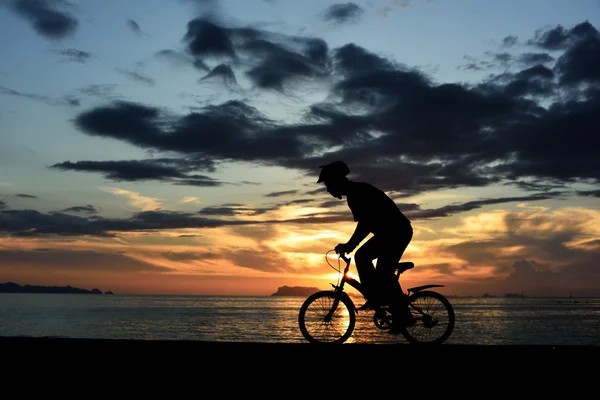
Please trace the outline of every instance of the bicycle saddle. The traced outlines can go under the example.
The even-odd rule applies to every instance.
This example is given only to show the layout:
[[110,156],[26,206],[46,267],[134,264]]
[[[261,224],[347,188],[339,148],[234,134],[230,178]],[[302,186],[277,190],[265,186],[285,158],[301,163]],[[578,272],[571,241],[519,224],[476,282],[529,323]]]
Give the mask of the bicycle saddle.
[[412,262],[399,262],[397,265],[397,267],[398,275],[402,273],[407,270],[411,269],[414,267],[414,263]]

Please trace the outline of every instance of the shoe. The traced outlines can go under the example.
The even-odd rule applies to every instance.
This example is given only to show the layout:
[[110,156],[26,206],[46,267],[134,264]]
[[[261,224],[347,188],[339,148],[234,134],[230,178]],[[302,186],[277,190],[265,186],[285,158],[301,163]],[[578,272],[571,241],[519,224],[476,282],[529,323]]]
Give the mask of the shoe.
[[358,310],[362,311],[371,310],[375,310],[376,308],[375,304],[369,300],[367,300],[363,305],[358,308]]
[[397,321],[393,321],[392,326],[388,331],[389,334],[400,334],[403,328],[407,328],[413,326],[417,323],[417,320],[411,315],[410,317]]

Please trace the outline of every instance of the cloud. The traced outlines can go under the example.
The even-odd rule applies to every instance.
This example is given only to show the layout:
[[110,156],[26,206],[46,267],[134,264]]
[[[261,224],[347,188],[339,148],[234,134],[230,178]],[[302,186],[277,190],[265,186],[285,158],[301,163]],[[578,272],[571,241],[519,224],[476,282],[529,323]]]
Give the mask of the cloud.
[[[596,211],[576,209],[566,209],[551,211],[540,209],[534,209],[521,212],[505,212],[497,214],[497,223],[493,232],[485,237],[464,236],[469,240],[439,248],[443,253],[455,255],[473,270],[479,266],[494,266],[495,279],[486,277],[488,287],[495,287],[513,291],[523,289],[527,295],[556,294],[564,295],[574,287],[580,288],[578,295],[584,296],[593,293],[595,285],[589,283],[598,281],[600,272],[597,267],[598,244],[592,241],[582,242],[582,238],[597,236],[598,232],[596,225],[600,217]],[[463,221],[464,233],[468,234],[472,222],[468,218]],[[483,218],[484,214],[476,217]]]
[[502,42],[502,46],[506,47],[510,47],[516,45],[518,42],[518,37],[513,35],[508,35],[510,36],[505,37]]
[[200,200],[196,197],[184,197],[180,202],[180,204],[190,204],[188,203],[200,204]]
[[264,196],[266,197],[278,197],[282,196],[293,195],[298,193],[298,190],[290,190],[286,191],[282,191],[269,193]]
[[[322,39],[281,35],[255,28],[225,27],[205,17],[190,21],[185,39],[188,60],[216,66],[211,69],[218,78],[245,75],[260,89],[282,88],[300,78],[320,82],[326,97],[319,103],[309,103],[295,122],[270,118],[248,98],[216,103],[179,115],[149,105],[117,101],[83,111],[74,118],[75,126],[84,134],[119,140],[147,150],[175,154],[183,160],[155,163],[157,177],[176,184],[199,184],[183,166],[191,159],[199,170],[218,167],[221,163],[248,162],[298,170],[309,175],[317,174],[317,166],[335,159],[343,159],[350,165],[352,179],[369,181],[388,191],[412,195],[432,190],[510,184],[529,190],[565,187],[576,182],[598,183],[600,163],[595,151],[600,145],[600,139],[592,130],[599,125],[600,90],[597,85],[599,68],[593,69],[597,55],[595,28],[585,22],[565,31],[570,39],[561,41],[561,54],[525,51],[516,46],[499,53],[489,52],[490,62],[507,68],[469,84],[436,82],[422,71],[351,43],[331,50]],[[91,171],[94,167],[110,179],[128,178],[127,171],[107,165],[64,163],[65,169]],[[530,46],[538,46],[551,40],[539,32]]]
[[103,188],[101,189],[116,195],[125,197],[135,208],[153,210],[139,212],[128,218],[105,218],[97,216],[88,217],[68,214],[60,212],[43,213],[33,210],[0,210],[0,233],[18,237],[57,236],[70,236],[74,237],[83,236],[114,237],[123,232],[157,231],[156,230],[215,228],[232,225],[256,223],[252,221],[228,221],[199,217],[193,214],[159,210],[159,202],[155,199],[130,191],[113,188]]
[[36,270],[40,273],[48,273],[45,271],[64,271],[70,273],[81,272],[84,267],[86,273],[98,272],[111,273],[144,272],[171,272],[171,268],[155,265],[131,258],[126,255],[122,254],[98,251],[88,251],[53,249],[21,250],[8,250],[0,249],[0,269],[12,269],[16,266],[21,270]]
[[394,1],[384,7],[383,8],[383,9],[379,11],[379,14],[385,18],[388,18],[391,12],[401,9],[411,8],[413,6],[410,1],[410,0],[406,1]]
[[126,20],[127,25],[133,32],[139,36],[145,35],[141,28],[137,22],[131,19],[127,19],[127,22]]
[[54,50],[54,53],[66,57],[68,61],[75,62],[84,63],[91,57],[91,53],[76,49],[71,48],[69,49],[60,49]]
[[158,199],[147,196],[143,196],[136,192],[112,187],[99,187],[99,189],[113,194],[118,196],[125,197],[128,201],[130,205],[134,207],[143,211],[149,211],[156,210],[161,208],[161,204]]
[[151,78],[141,73],[127,70],[120,68],[116,68],[115,71],[126,76],[131,79],[147,86],[154,86],[155,82],[154,79]]
[[187,50],[197,63],[204,65],[210,60],[216,60],[217,64],[232,63],[238,65],[249,65],[249,69],[245,71],[245,75],[260,89],[272,89],[282,91],[285,85],[299,81],[326,76],[327,46],[323,39],[277,34],[260,29],[249,27],[238,28],[224,26],[209,18],[202,17],[194,19],[188,23],[187,31],[183,39],[187,46]]
[[600,197],[600,189],[596,190],[582,191],[577,191],[576,193],[581,196],[587,196],[596,197]]
[[201,78],[201,81],[205,81],[210,80],[219,82],[227,86],[237,86],[237,81],[234,72],[231,67],[225,64],[220,64],[214,68],[205,76]]
[[56,99],[46,96],[37,94],[20,92],[0,85],[0,94],[21,97],[40,102],[50,105],[57,106],[67,106],[76,107],[80,105],[79,99],[71,96],[66,96],[62,99]]
[[63,0],[9,0],[7,2],[12,10],[20,16],[28,20],[37,33],[44,37],[51,39],[62,39],[73,34],[78,26],[78,21],[72,14],[65,10],[71,7],[71,4]]
[[289,264],[270,248],[260,244],[257,248],[251,249],[244,249],[238,250],[234,249],[230,252],[225,253],[223,257],[230,260],[236,265],[242,267],[269,273],[284,272],[289,269]]
[[326,9],[323,14],[322,19],[325,21],[332,22],[337,24],[352,23],[357,22],[361,18],[364,13],[364,9],[358,5],[352,2],[347,3],[333,4]]
[[160,159],[138,160],[110,161],[84,161],[72,162],[68,161],[51,165],[49,168],[61,170],[65,171],[96,172],[103,174],[105,178],[115,181],[147,181],[152,180],[168,182],[181,185],[200,186],[206,187],[219,186],[224,182],[217,181],[207,176],[191,173],[197,169],[212,170],[213,166],[211,162],[206,162],[201,159],[195,159],[191,158],[186,161],[179,159]]
[[598,31],[589,21],[585,21],[569,29],[565,29],[562,25],[556,25],[555,27],[536,30],[535,37],[527,41],[527,44],[543,48],[549,50],[564,50],[569,48],[578,42],[597,38],[598,36]]
[[167,49],[165,50],[160,50],[154,54],[155,58],[162,61],[167,62],[176,67],[192,67],[199,70],[204,71],[211,71],[201,59],[196,59],[191,55],[184,52]]
[[[90,205],[71,208],[46,214],[32,210],[0,210],[0,233],[22,237],[46,235],[71,236],[90,236],[111,237],[128,232],[164,230],[196,229],[226,227],[293,225],[348,223],[348,211],[319,211],[291,217],[273,218],[281,208],[296,204],[308,204],[313,203],[315,207],[334,208],[339,206],[341,202],[325,201],[319,198],[311,199],[299,199],[263,207],[254,207],[241,204],[225,204],[218,206],[205,207],[196,213],[189,213],[161,210],[160,200],[151,197],[143,196],[136,192],[101,186],[101,190],[126,198],[130,204],[137,209],[148,211],[137,212],[128,218],[107,218],[97,215],[89,217],[69,214],[69,212],[88,214],[95,213],[95,208]],[[399,203],[399,207],[413,220],[447,217],[497,204],[521,202],[532,202],[560,198],[561,192],[536,194],[529,196],[483,199],[449,205],[434,209],[423,209],[417,204],[405,204]]]
[[114,93],[118,85],[116,84],[90,84],[77,90],[82,94],[97,97],[102,99],[111,100],[120,97],[120,95]]
[[24,194],[16,194],[15,196],[23,198],[35,199],[39,198],[38,197],[34,195]]
[[98,213],[98,210],[92,205],[86,205],[82,206],[76,206],[67,208],[62,210],[62,212],[66,212],[67,213],[71,212],[80,213],[78,212],[84,213],[88,213],[93,214]]

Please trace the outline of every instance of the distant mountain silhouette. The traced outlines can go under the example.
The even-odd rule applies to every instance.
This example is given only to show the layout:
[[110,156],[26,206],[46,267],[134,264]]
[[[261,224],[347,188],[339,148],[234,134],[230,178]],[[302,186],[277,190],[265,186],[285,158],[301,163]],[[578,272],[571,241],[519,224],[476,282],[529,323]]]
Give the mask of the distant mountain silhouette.
[[287,286],[279,287],[277,292],[272,294],[271,296],[307,296],[321,290],[321,289],[315,287],[311,287],[293,286],[294,287]]
[[[84,289],[68,286],[42,286],[26,285],[22,286],[12,282],[7,282],[5,283],[0,283],[0,293],[41,293],[64,294],[104,294],[100,290],[95,288],[91,290]],[[111,290],[104,293],[105,294],[114,294]]]

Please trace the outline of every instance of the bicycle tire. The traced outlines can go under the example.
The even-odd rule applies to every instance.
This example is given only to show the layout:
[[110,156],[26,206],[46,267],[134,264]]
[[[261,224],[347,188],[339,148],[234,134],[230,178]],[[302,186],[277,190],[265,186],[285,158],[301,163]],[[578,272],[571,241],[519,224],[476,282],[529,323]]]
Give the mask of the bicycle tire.
[[326,321],[326,316],[330,311],[333,306],[337,294],[333,291],[321,291],[313,294],[305,300],[300,309],[298,317],[298,321],[300,329],[305,339],[314,344],[341,344],[348,340],[355,328],[356,318],[354,307],[349,298],[343,297],[340,299],[336,309],[330,321]]
[[[415,325],[402,329],[401,333],[409,343],[421,345],[439,345],[446,341],[452,333],[455,325],[455,313],[453,307],[448,299],[441,294],[433,291],[423,291],[412,294],[409,298],[411,311],[417,320]],[[416,311],[415,306],[426,314],[423,315]]]

